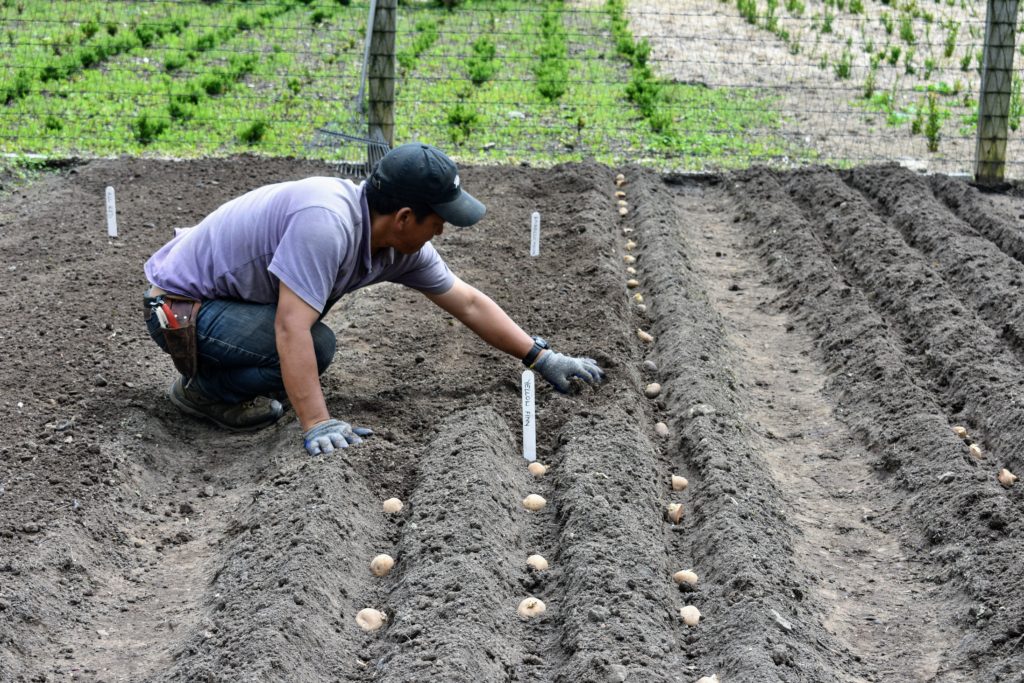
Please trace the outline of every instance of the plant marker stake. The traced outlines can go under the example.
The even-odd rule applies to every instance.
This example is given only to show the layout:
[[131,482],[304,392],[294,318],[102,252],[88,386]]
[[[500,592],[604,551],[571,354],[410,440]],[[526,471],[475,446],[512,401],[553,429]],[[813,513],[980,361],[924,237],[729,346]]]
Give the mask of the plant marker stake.
[[529,462],[536,461],[536,431],[535,398],[534,392],[535,384],[534,372],[526,369],[522,374],[521,384],[522,390],[523,436],[523,458]]
[[531,239],[530,256],[539,256],[540,230],[540,212],[533,212],[531,216]]
[[107,231],[108,237],[117,238],[116,206],[115,205],[115,192],[113,187],[108,186],[105,191],[106,203],[107,227]]

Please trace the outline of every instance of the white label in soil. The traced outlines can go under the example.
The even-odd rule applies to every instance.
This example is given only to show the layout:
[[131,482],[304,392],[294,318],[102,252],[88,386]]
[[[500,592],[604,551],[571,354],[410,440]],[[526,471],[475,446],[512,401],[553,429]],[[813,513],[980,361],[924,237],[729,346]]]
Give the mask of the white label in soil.
[[109,237],[117,237],[116,207],[115,202],[115,193],[114,188],[108,186],[105,191],[106,203],[107,227],[107,232]]
[[531,239],[530,256],[539,256],[540,232],[540,212],[533,212],[531,216]]
[[536,426],[535,403],[535,384],[534,373],[526,369],[522,374],[521,384],[522,388],[523,441],[523,456],[526,460],[531,462],[536,460]]

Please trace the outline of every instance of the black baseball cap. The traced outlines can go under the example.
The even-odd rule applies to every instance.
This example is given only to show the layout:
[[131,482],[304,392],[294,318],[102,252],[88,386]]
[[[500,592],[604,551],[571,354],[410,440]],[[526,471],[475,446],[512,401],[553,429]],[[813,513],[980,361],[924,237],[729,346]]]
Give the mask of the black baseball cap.
[[456,164],[439,149],[427,144],[415,142],[404,144],[388,152],[378,163],[367,181],[377,189],[396,200],[414,202],[428,205],[449,224],[462,227],[473,225],[485,215],[486,207],[462,188]]

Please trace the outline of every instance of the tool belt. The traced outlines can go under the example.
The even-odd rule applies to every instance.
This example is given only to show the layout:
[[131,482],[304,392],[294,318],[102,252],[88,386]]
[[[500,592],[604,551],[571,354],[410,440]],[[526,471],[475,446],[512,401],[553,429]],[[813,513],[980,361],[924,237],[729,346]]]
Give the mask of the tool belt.
[[147,321],[151,316],[156,315],[160,324],[167,350],[177,370],[189,381],[195,376],[198,370],[198,349],[196,327],[196,320],[202,302],[164,293],[153,296],[144,296],[144,305]]

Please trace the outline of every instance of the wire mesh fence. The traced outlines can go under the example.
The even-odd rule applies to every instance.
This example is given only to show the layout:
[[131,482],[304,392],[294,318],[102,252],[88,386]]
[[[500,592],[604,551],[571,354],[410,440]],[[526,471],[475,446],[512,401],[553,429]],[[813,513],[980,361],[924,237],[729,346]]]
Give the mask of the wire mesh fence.
[[[548,163],[589,159],[610,163],[637,162],[675,170],[735,168],[754,164],[901,162],[940,172],[973,171],[986,5],[964,0],[582,0],[552,1],[466,0],[449,9],[427,2],[399,2],[396,27],[395,142],[418,139],[441,146],[463,161]],[[340,159],[360,151],[318,130],[366,135],[366,112],[358,106],[369,2],[353,0],[78,0],[0,0],[0,153],[55,156],[136,154],[182,157],[250,152]],[[1010,101],[1008,175],[1020,177],[1024,156],[1020,147],[1021,77],[1015,70]]]

